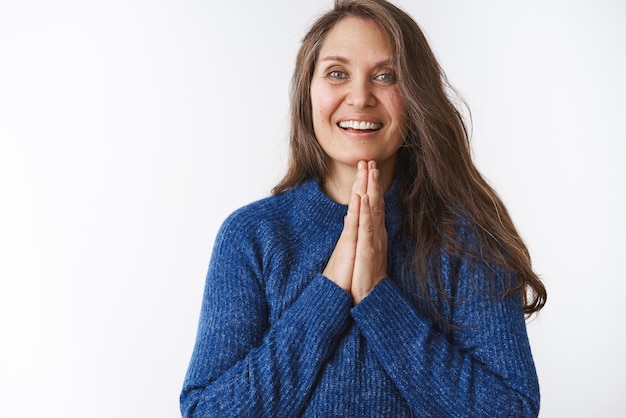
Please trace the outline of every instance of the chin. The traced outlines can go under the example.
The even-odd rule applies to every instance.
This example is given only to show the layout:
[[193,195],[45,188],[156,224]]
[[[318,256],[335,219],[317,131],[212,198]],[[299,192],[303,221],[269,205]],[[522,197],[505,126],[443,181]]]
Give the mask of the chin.
[[391,157],[378,154],[368,153],[361,153],[352,155],[344,160],[346,165],[347,164],[356,166],[359,161],[372,161],[372,160],[376,161],[378,165],[382,164],[390,159]]
[[355,156],[351,158],[348,158],[342,161],[343,164],[356,167],[358,163],[358,162],[362,161],[366,161],[366,162],[374,160],[378,162],[378,158],[370,156]]

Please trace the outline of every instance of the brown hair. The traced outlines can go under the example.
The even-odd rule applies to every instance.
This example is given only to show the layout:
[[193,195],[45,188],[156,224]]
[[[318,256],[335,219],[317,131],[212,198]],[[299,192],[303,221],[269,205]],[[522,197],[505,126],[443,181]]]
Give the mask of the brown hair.
[[[422,289],[428,294],[432,286],[441,294],[445,293],[437,268],[441,251],[469,256],[478,262],[490,263],[503,268],[517,277],[515,284],[510,285],[505,293],[522,292],[525,313],[529,315],[540,310],[544,306],[547,296],[546,289],[531,267],[530,255],[501,200],[478,171],[472,162],[467,129],[460,111],[454,106],[448,94],[452,90],[422,31],[413,19],[397,7],[383,0],[336,0],[334,8],[320,17],[305,36],[298,54],[291,87],[290,163],[286,174],[272,193],[281,193],[312,177],[322,184],[327,172],[327,156],[314,136],[310,90],[311,82],[319,52],[326,35],[342,18],[355,17],[374,20],[385,32],[390,42],[394,57],[398,83],[406,105],[406,122],[409,130],[404,145],[400,148],[396,176],[400,180],[403,212],[403,231],[416,240],[415,251],[410,260]],[[469,229],[481,248],[468,248],[460,230]],[[430,309],[439,318],[433,301]]]

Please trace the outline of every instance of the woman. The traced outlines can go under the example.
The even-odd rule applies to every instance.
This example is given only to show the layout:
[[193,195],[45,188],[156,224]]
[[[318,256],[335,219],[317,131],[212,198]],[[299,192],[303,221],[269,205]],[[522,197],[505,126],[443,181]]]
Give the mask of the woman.
[[185,417],[222,416],[343,416],[392,417],[417,416],[450,417],[537,416],[539,407],[539,388],[525,328],[525,316],[543,308],[546,290],[531,269],[529,255],[502,203],[471,162],[466,130],[460,115],[446,94],[445,77],[414,20],[384,0],[337,0],[335,8],[318,19],[303,40],[292,83],[291,162],[287,173],[270,197],[237,210],[224,223],[218,235],[208,273],[196,344],[181,396],[181,409]]

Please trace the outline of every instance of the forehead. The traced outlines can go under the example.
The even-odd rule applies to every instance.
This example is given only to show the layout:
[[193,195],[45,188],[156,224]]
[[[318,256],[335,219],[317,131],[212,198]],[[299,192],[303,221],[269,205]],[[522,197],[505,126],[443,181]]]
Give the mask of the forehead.
[[323,60],[325,56],[346,56],[364,58],[370,56],[376,57],[377,59],[384,58],[390,59],[392,55],[391,46],[387,35],[380,25],[372,20],[368,19],[353,17],[348,17],[339,21],[327,34],[320,49],[319,58]]

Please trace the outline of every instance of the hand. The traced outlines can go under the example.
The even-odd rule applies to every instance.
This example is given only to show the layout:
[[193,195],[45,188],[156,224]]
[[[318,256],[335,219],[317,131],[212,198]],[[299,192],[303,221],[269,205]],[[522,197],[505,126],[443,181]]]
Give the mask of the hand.
[[324,276],[328,278],[348,293],[351,293],[352,279],[356,254],[359,215],[360,209],[360,195],[353,193],[349,202],[347,215],[344,218],[344,228],[340,236],[323,273]]
[[[366,182],[366,193],[361,195],[359,211],[357,243],[351,289],[351,293],[356,305],[387,275],[387,232],[385,226],[385,211],[384,194],[380,180],[380,173],[374,161],[370,161],[367,166]],[[357,183],[359,178],[357,175]]]
[[343,289],[352,294],[355,303],[359,303],[387,274],[387,235],[384,223],[384,205],[382,185],[379,180],[379,171],[374,160],[366,163],[362,161],[358,164],[356,181],[353,186],[352,193],[348,207],[348,212],[344,220],[344,228],[326,267],[323,274]]

